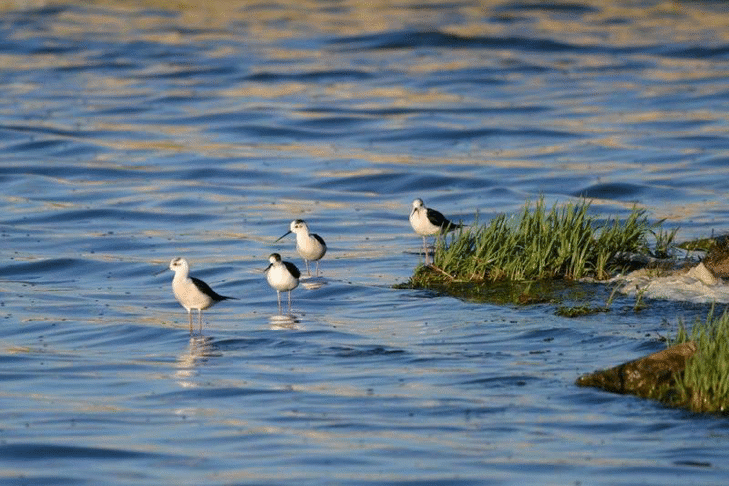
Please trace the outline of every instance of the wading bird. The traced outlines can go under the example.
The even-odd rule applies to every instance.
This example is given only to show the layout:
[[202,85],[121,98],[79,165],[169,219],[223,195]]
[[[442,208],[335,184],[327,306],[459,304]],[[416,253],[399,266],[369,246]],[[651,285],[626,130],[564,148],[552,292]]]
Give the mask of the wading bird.
[[297,287],[299,283],[300,271],[294,264],[281,260],[281,256],[277,253],[273,253],[269,257],[270,264],[265,270],[267,280],[270,286],[277,291],[279,313],[282,309],[281,302],[281,291],[288,292],[289,311],[291,311],[291,291]]
[[189,318],[190,332],[192,333],[193,328],[192,317],[192,310],[198,311],[200,333],[202,330],[202,311],[211,307],[221,301],[235,298],[220,295],[213,290],[208,284],[201,280],[194,277],[189,277],[189,263],[183,258],[178,257],[172,259],[169,265],[169,269],[175,272],[172,284],[173,293],[177,301],[187,310]]
[[425,207],[423,202],[420,198],[413,200],[412,209],[409,218],[410,223],[415,232],[423,237],[423,249],[425,257],[425,264],[429,265],[429,256],[427,247],[426,236],[436,235],[436,240],[439,235],[449,232],[461,227],[462,225],[453,223],[444,217],[442,213],[434,209]]
[[309,265],[309,261],[316,261],[316,275],[318,278],[319,270],[319,260],[325,255],[327,248],[326,244],[322,238],[317,234],[310,233],[307,223],[304,220],[298,219],[291,222],[289,231],[277,239],[277,241],[292,233],[296,233],[296,248],[298,253],[305,261],[307,271],[307,275],[311,276]]

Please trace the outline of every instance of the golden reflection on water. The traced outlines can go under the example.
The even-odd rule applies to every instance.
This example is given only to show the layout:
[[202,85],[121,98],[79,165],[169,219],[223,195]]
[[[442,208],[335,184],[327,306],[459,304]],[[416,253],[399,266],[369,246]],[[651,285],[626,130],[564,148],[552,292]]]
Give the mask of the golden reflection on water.
[[[529,9],[525,15],[518,9],[503,9],[513,4],[497,0],[451,6],[448,10],[459,15],[444,16],[438,0],[407,0],[403,2],[343,0],[333,10],[330,5],[316,1],[284,0],[272,6],[260,1],[196,0],[165,1],[161,0],[97,0],[92,3],[109,9],[70,9],[60,13],[57,20],[49,24],[52,34],[61,38],[82,39],[87,36],[110,36],[119,41],[147,41],[176,46],[212,40],[207,57],[238,57],[250,63],[250,74],[267,71],[284,73],[289,69],[319,71],[349,66],[357,52],[340,51],[338,45],[301,44],[292,49],[281,41],[292,38],[341,37],[396,31],[439,31],[469,38],[516,37],[512,23],[527,14],[530,24],[518,28],[538,38],[558,40],[577,46],[650,46],[659,49],[670,42],[705,38],[717,45],[729,39],[729,11],[692,2],[662,2],[649,7],[595,0],[578,4],[589,8],[579,15],[558,15],[548,9]],[[426,108],[468,104],[506,109],[513,100],[479,100],[479,92],[450,93],[437,88],[424,90],[406,86],[376,86],[338,81],[323,85],[292,80],[275,83],[244,82],[233,86],[221,86],[216,95],[231,100],[232,110],[260,110],[260,104],[273,100],[291,103],[300,98],[321,98],[324,105],[346,101],[357,117],[377,121],[381,116],[363,114],[368,110],[408,107]],[[228,156],[267,156],[271,151],[330,158],[340,155],[341,147],[317,143],[214,143],[197,127],[158,123],[146,125],[87,120],[90,128],[112,132],[141,131],[165,136],[150,140],[135,140],[123,137],[95,141],[100,145],[121,150],[148,150],[174,152],[193,150],[205,154]],[[402,56],[398,50],[369,53],[371,57],[382,61],[356,66],[362,71],[397,68],[417,76],[512,62],[514,54],[506,41],[502,49],[490,49],[487,56],[479,49],[428,48],[420,57]],[[647,88],[616,80],[611,86],[614,91],[640,92],[643,97],[661,96],[683,88],[679,83],[712,78],[720,82],[722,72],[713,61],[663,58],[642,71],[656,83]],[[564,145],[538,148],[491,147],[478,145],[470,153],[460,150],[447,161],[449,165],[484,163],[531,167],[538,164],[526,160],[535,154],[564,149]],[[90,64],[90,60],[74,55],[37,54],[30,56],[5,53],[0,56],[0,68],[29,69]],[[607,132],[598,142],[613,147],[631,145],[600,126],[622,123],[624,115],[595,110],[603,119],[551,119],[556,128]],[[430,157],[426,150],[415,158],[392,149],[376,150],[348,146],[347,155],[378,163],[443,165],[442,157]],[[101,96],[128,97],[145,93],[131,79],[108,74],[87,78],[84,90]],[[613,54],[560,54],[581,68],[605,67],[619,61]],[[520,105],[539,103],[544,94],[539,86],[514,83]],[[53,2],[25,0],[5,4],[5,8],[37,8],[74,2]],[[173,74],[188,67],[162,62],[144,75]],[[550,52],[520,52],[520,56],[535,63],[556,62]],[[213,42],[244,35],[246,52],[228,44]],[[398,120],[406,124],[409,115],[388,115],[388,129],[398,129]],[[578,99],[570,107],[576,112],[592,112],[589,101]],[[316,120],[326,114],[292,109],[294,116]],[[643,118],[665,119],[666,113],[652,110],[632,114]],[[138,16],[139,8],[174,12],[177,16],[155,15],[153,10]],[[18,39],[36,34],[30,30],[12,34]],[[14,95],[34,88],[15,86]],[[256,52],[268,62],[260,66],[256,61]],[[706,114],[682,113],[684,117],[695,118]],[[717,89],[711,83],[703,89],[712,92]],[[534,83],[535,77],[526,77],[523,82]]]
[[[474,68],[489,69],[520,61],[539,66],[566,63],[565,82],[573,82],[569,72],[604,69],[604,77],[610,76],[610,67],[624,62],[619,50],[600,51],[602,46],[661,49],[671,43],[702,40],[707,49],[729,41],[729,9],[693,2],[661,2],[649,5],[593,0],[576,4],[586,7],[580,14],[561,14],[547,8],[522,10],[510,2],[488,1],[450,5],[446,16],[440,0],[371,1],[343,0],[336,7],[317,1],[283,0],[272,5],[262,1],[198,0],[96,0],[91,3],[106,9],[70,9],[61,11],[49,26],[48,36],[78,40],[88,37],[110,38],[117,42],[147,41],[172,46],[206,43],[204,55],[210,58],[240,58],[248,74],[326,71],[347,68],[366,72],[394,69],[410,73],[413,78]],[[415,155],[390,146],[358,144],[342,145],[312,141],[270,143],[264,140],[223,142],[210,139],[205,123],[181,125],[158,118],[146,124],[88,117],[81,128],[121,134],[94,139],[94,143],[117,150],[196,153],[224,157],[305,157],[332,160],[343,157],[367,161],[372,165],[364,170],[332,166],[317,171],[319,178],[385,174],[392,170],[377,165],[413,165],[431,167],[486,164],[499,168],[543,168],[540,156],[567,153],[582,142],[562,142],[525,147],[473,142],[471,150],[454,150],[446,159],[425,149]],[[542,78],[514,73],[509,81],[514,98],[484,99],[478,89],[455,93],[443,89],[350,82],[336,79],[329,83],[307,83],[296,79],[261,83],[250,81],[212,87],[209,96],[231,101],[227,107],[216,105],[214,114],[265,111],[274,102],[287,104],[292,119],[315,120],[330,117],[329,112],[304,109],[315,100],[323,106],[347,106],[347,116],[378,124],[394,132],[410,124],[409,113],[396,114],[396,108],[435,109],[452,106],[475,106],[506,110],[511,106],[540,106],[545,95]],[[635,124],[674,119],[716,121],[717,113],[703,110],[675,112],[648,107],[625,111],[604,109],[610,97],[628,93],[639,99],[650,99],[696,89],[695,97],[717,93],[729,72],[713,59],[645,55],[634,58],[646,62],[640,83],[617,76],[600,87],[598,92],[562,101],[561,109],[579,117],[548,117],[549,128],[593,135],[587,144],[610,149],[634,149],[636,142],[630,127]],[[459,49],[430,47],[415,57],[406,48],[367,52],[368,62],[356,64],[362,53],[348,44],[327,44],[326,39],[390,32],[430,32],[434,31],[474,39],[507,38],[501,49]],[[77,55],[0,53],[0,66],[15,70],[83,66],[98,62],[86,58],[100,53],[83,51]],[[114,76],[113,71],[83,78],[85,94],[121,99],[148,95],[149,87],[126,75]],[[508,38],[529,37],[597,48],[596,53],[512,50]],[[560,165],[574,173],[602,175],[616,169],[609,163],[590,163],[566,158]],[[15,0],[0,7],[0,11],[76,3],[72,1]],[[143,70],[139,76],[173,75],[191,66],[165,62]],[[194,82],[179,81],[163,93],[168,96],[193,97],[197,91]],[[455,130],[475,123],[467,114],[452,117],[438,128]],[[276,204],[283,211],[295,213],[303,201],[283,199]],[[14,97],[40,88],[30,83],[13,85]],[[514,128],[529,124],[530,114],[509,116]],[[30,29],[11,33],[15,40],[29,39],[38,33]],[[148,138],[125,137],[125,132],[151,134]],[[287,43],[288,39],[315,39],[310,42]],[[205,114],[205,107],[196,112],[191,109],[190,116]],[[384,122],[381,110],[392,110]],[[73,138],[73,133],[54,136]],[[621,160],[623,171],[630,163]],[[159,15],[166,10],[175,15]]]
[[[459,13],[444,20],[441,0],[406,0],[401,2],[344,0],[337,3],[337,8],[315,0],[282,0],[272,4],[261,1],[208,0],[204,2],[193,0],[95,0],[88,3],[107,8],[112,15],[107,15],[96,10],[70,10],[63,12],[61,18],[68,21],[57,25],[60,34],[82,35],[88,32],[108,33],[115,32],[142,35],[140,31],[160,42],[185,43],[192,35],[197,39],[223,38],[232,26],[246,29],[252,38],[263,42],[294,37],[309,37],[316,33],[343,36],[352,36],[389,30],[426,30],[435,27],[442,31],[464,36],[487,36],[509,33],[511,21],[518,21],[523,12],[508,1],[482,1],[475,5],[467,3],[450,5],[449,11]],[[698,35],[711,36],[718,42],[729,40],[729,12],[722,3],[703,5],[699,2],[664,1],[652,4],[591,0],[575,4],[587,8],[579,15],[553,13],[550,9],[527,9],[532,30],[550,38],[567,38],[581,45],[608,43],[625,46],[663,45],[666,40],[681,42],[695,40]],[[141,9],[155,9],[177,13],[177,23],[189,28],[183,32],[168,31],[163,35],[152,33],[157,25],[171,22],[166,16],[146,15],[129,15]],[[22,8],[40,8],[51,5],[75,4],[75,1],[15,0],[1,4],[0,10],[9,11]],[[504,20],[495,23],[491,19]]]
[[[184,23],[189,26],[226,27],[233,20],[242,21],[256,36],[267,39],[293,36],[316,29],[323,33],[334,33],[340,35],[357,35],[361,33],[432,25],[442,20],[439,0],[408,0],[401,2],[344,0],[336,3],[338,8],[332,9],[329,4],[310,0],[281,0],[272,5],[259,0],[245,1],[217,0],[178,0],[174,2],[163,0],[97,0],[91,3],[123,11],[141,8],[152,8],[177,12]],[[660,37],[670,33],[670,37],[662,38],[683,41],[694,39],[698,29],[709,29],[724,33],[723,39],[727,39],[726,27],[729,23],[729,13],[721,5],[705,7],[692,2],[665,1],[652,4],[611,2],[594,0],[581,2],[577,5],[596,8],[584,11],[582,15],[553,15],[548,11],[529,10],[530,18],[536,19],[535,30],[547,32],[577,34],[584,36],[586,42],[604,41],[605,35],[595,35],[596,28],[607,33],[610,42],[625,45],[640,45],[635,29],[629,24],[612,21],[618,19],[630,19],[632,23],[638,23],[643,34],[660,30]],[[500,9],[511,4],[503,1],[482,1],[477,4],[464,3],[450,7],[460,15],[448,31],[464,35],[484,34],[483,18],[492,16],[506,20],[518,19],[520,12]],[[9,10],[21,6],[36,7],[66,2],[28,1],[17,0],[5,5]],[[107,28],[112,20],[88,12],[85,18]],[[508,29],[508,22],[489,24],[490,29]],[[147,17],[136,21],[144,23],[151,22]],[[573,22],[576,16],[580,22]]]

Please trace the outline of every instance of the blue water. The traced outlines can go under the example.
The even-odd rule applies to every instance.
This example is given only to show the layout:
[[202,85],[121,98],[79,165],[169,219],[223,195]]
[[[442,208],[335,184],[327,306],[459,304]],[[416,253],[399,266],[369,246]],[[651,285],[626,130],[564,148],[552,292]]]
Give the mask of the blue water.
[[[636,313],[634,297],[616,296],[609,313],[572,319],[555,316],[556,302],[527,306],[488,304],[392,287],[412,275],[421,243],[406,219],[416,196],[455,220],[471,221],[519,211],[526,201],[544,197],[550,205],[590,196],[595,215],[624,216],[637,204],[684,240],[726,231],[729,226],[729,18],[725,2],[637,2],[545,3],[499,2],[235,2],[213,0],[168,11],[166,2],[16,2],[0,16],[0,317],[0,484],[116,484],[429,484],[727,484],[729,426],[724,418],[694,415],[641,399],[575,387],[577,376],[661,349],[680,321],[706,316],[708,306],[655,300]],[[298,217],[329,243],[320,279],[307,279],[294,291],[292,315],[281,315],[262,272],[272,251],[304,268],[291,236],[275,242]],[[222,294],[238,297],[205,311],[203,333],[189,335],[187,315],[171,296],[172,271],[154,276],[178,255],[189,259],[193,273]],[[573,289],[572,301],[604,305],[612,289],[600,285]]]

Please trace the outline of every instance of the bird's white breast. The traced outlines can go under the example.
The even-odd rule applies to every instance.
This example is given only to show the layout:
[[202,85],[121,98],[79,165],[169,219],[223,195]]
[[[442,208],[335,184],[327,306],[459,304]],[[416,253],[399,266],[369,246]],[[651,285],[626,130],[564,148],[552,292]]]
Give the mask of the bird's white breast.
[[423,208],[417,209],[412,212],[409,218],[411,225],[416,233],[423,236],[427,236],[435,234],[440,231],[440,227],[432,224],[427,216],[427,210]]
[[276,265],[272,265],[266,275],[268,283],[277,290],[282,291],[288,291],[292,290],[298,286],[298,280],[291,275],[283,264]]
[[189,311],[192,309],[198,310],[207,308],[213,303],[212,298],[200,291],[195,285],[189,277],[184,279],[174,279],[172,285],[174,296],[185,309]]

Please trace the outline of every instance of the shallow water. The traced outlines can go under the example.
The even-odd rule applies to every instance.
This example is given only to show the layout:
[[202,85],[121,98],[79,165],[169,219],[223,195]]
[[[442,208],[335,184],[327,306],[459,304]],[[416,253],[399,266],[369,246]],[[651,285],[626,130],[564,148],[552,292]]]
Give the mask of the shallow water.
[[[729,22],[725,3],[477,3],[241,2],[209,1],[198,7],[182,1],[178,12],[155,2],[74,3],[14,2],[0,19],[0,181],[2,185],[0,228],[0,483],[5,484],[632,484],[726,484],[729,427],[723,418],[698,416],[643,400],[575,387],[577,376],[664,348],[660,338],[708,311],[707,304],[649,299],[646,310],[635,312],[635,296],[616,296],[609,313],[573,319],[554,316],[556,303],[523,307],[477,303],[391,287],[412,275],[421,242],[406,222],[412,199],[419,197],[457,221],[517,212],[529,198],[563,203],[581,194],[592,198],[596,215],[625,215],[635,203],[687,239],[725,231],[729,218],[729,139],[727,135]],[[329,243],[320,279],[307,279],[294,291],[292,316],[281,316],[262,272],[274,250],[303,268],[291,236],[275,244],[293,218],[302,218]],[[170,293],[171,271],[155,276],[176,255],[189,259],[193,274],[235,299],[205,311],[203,334],[189,335],[187,315]],[[604,304],[612,289],[598,285],[573,289],[570,300]]]

